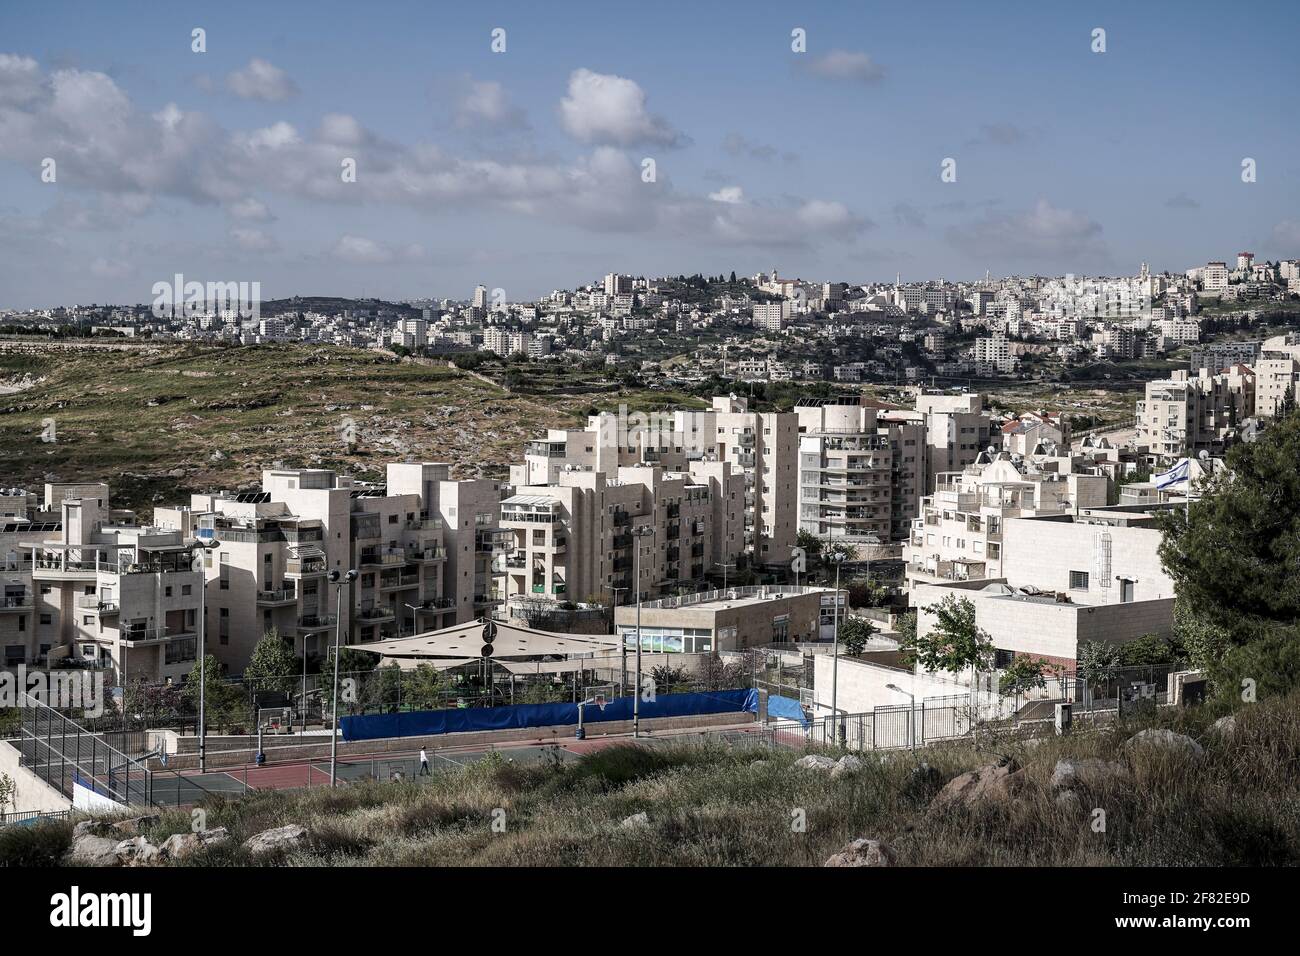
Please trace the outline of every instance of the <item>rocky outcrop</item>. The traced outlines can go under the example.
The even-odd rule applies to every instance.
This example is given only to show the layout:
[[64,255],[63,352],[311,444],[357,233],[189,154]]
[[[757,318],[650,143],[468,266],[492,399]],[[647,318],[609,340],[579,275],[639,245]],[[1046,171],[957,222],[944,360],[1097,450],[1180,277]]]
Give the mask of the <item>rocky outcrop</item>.
[[1003,801],[1013,798],[1023,790],[1027,782],[1026,774],[1013,759],[1003,761],[960,774],[945,785],[930,803],[930,809],[942,809],[955,806],[971,807],[984,800]]
[[1098,789],[1114,781],[1131,779],[1128,768],[1121,763],[1103,760],[1098,758],[1068,758],[1059,760],[1056,764],[1050,782],[1051,789],[1054,793],[1079,788]]
[[882,867],[896,865],[897,858],[894,849],[881,841],[860,837],[826,860],[823,866],[828,867]]
[[258,856],[273,852],[293,850],[301,846],[307,838],[307,831],[303,826],[290,824],[258,833],[244,842],[243,847],[254,856]]
[[1199,743],[1190,737],[1164,728],[1149,728],[1134,734],[1124,745],[1127,749],[1144,748],[1155,748],[1173,753],[1177,753],[1192,759],[1198,759],[1203,755],[1204,749]]

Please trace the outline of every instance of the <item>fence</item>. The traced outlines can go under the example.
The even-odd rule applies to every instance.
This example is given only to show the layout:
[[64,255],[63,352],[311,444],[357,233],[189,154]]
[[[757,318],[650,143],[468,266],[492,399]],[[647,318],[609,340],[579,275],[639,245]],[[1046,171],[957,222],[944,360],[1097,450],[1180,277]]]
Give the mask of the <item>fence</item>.
[[64,810],[62,811],[24,811],[8,813],[0,813],[0,827],[12,825],[34,825],[45,820],[64,819],[70,815],[71,811]]
[[20,697],[21,733],[15,744],[20,753],[21,764],[70,799],[75,799],[74,779],[78,778],[104,796],[124,805],[151,807],[151,772],[143,765],[92,732],[23,692]]

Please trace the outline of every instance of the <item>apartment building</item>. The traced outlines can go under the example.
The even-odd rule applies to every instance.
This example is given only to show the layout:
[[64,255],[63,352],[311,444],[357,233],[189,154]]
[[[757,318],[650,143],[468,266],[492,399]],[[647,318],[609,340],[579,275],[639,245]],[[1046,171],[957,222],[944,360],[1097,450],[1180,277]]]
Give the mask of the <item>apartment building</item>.
[[777,302],[754,302],[752,309],[754,326],[767,331],[778,332],[782,330],[790,317],[790,303],[788,299]]
[[1262,346],[1261,341],[1242,341],[1240,342],[1217,342],[1193,348],[1191,352],[1189,367],[1192,373],[1204,368],[1212,374],[1221,372],[1235,365],[1244,365],[1254,368],[1261,354]]
[[802,400],[796,407],[799,424],[799,529],[821,537],[884,543],[906,537],[912,518],[917,515],[924,488],[927,458],[924,422],[886,412],[872,402],[839,400]]
[[972,348],[972,359],[979,375],[1000,374],[1013,374],[1017,365],[1017,358],[1012,355],[1009,342],[1004,333],[997,333],[992,336],[977,339]]
[[1202,271],[1201,276],[1203,289],[1208,292],[1215,291],[1222,292],[1228,288],[1230,274],[1224,261],[1208,262]]
[[1174,585],[1161,564],[1158,551],[1161,536],[1151,507],[1107,507],[1066,514],[1011,518],[1003,524],[1003,575],[995,579],[938,583],[915,588],[911,601],[918,610],[918,631],[924,635],[935,625],[933,607],[948,596],[970,600],[976,608],[976,624],[988,634],[995,649],[995,667],[1004,668],[1018,655],[1032,655],[1073,674],[1080,645],[1092,641],[1123,643],[1148,634],[1169,635],[1173,622]]
[[1267,339],[1261,347],[1259,357],[1253,367],[1256,373],[1256,411],[1258,415],[1270,417],[1277,416],[1289,394],[1292,400],[1300,399],[1300,334],[1289,333]]
[[[364,484],[326,469],[273,469],[264,472],[260,492],[195,494],[188,506],[156,509],[156,521],[218,546],[206,555],[208,648],[234,673],[242,671],[259,639],[271,627],[293,641],[296,653],[317,656],[327,653],[340,622],[345,643],[353,644],[454,624],[488,613],[494,602],[491,556],[499,515],[500,483],[484,480],[452,481],[444,463],[391,463],[383,487]],[[331,570],[357,569],[360,575],[339,604],[327,578]]]
[[1101,475],[1038,470],[1032,462],[1004,451],[991,460],[980,461],[962,471],[937,475],[935,490],[921,501],[921,515],[913,521],[910,536],[903,549],[908,592],[919,586],[949,580],[976,580],[1002,577],[1004,564],[1004,528],[1011,518],[1072,513],[1080,508],[1105,507],[1110,481]]
[[984,410],[982,395],[966,393],[951,395],[918,391],[915,400],[915,412],[910,415],[904,412],[891,412],[889,418],[906,417],[923,425],[925,434],[925,471],[922,494],[934,487],[935,476],[944,472],[959,471],[975,461],[979,454],[993,444],[997,426]]
[[1201,368],[1194,375],[1184,370],[1175,371],[1169,379],[1147,382],[1144,399],[1136,404],[1137,429],[1136,444],[1161,460],[1182,458],[1203,450],[1219,455],[1235,437],[1241,423],[1256,413],[1256,374],[1245,365],[1235,365],[1218,374]]
[[[203,575],[193,564],[192,541],[174,529],[139,525],[133,512],[110,509],[107,483],[50,483],[39,503],[24,493],[26,514],[10,514],[0,522],[0,553],[5,557],[0,579],[0,638],[7,665],[74,666],[112,669],[115,679],[158,681],[186,674],[196,658],[197,625]],[[9,494],[10,512],[20,495]]]
[[[696,586],[717,563],[734,563],[743,550],[745,480],[725,462],[703,463],[692,473],[671,473],[651,464],[619,467],[614,479],[599,471],[564,471],[553,484],[521,486],[501,503],[502,555],[499,565],[505,576],[504,598],[511,602],[530,600],[612,603],[615,589],[648,596]],[[634,580],[639,554],[640,581]]]

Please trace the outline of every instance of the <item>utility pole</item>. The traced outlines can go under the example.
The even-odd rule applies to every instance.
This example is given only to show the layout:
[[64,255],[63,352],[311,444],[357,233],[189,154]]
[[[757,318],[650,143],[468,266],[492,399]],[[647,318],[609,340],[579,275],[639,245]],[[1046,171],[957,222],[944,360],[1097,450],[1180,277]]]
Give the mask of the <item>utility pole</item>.
[[634,705],[633,714],[633,738],[639,738],[639,707],[642,691],[642,653],[641,612],[642,594],[640,586],[640,567],[641,538],[653,534],[653,528],[647,525],[642,525],[630,530],[635,539],[634,545],[634,568],[635,586],[637,591],[635,669]]
[[334,655],[331,736],[330,778],[332,788],[336,786],[337,778],[337,748],[339,731],[338,708],[339,663],[341,652],[341,595],[344,584],[353,582],[358,576],[357,570],[351,569],[346,572],[336,570],[330,571],[329,580],[336,584],[336,630]]

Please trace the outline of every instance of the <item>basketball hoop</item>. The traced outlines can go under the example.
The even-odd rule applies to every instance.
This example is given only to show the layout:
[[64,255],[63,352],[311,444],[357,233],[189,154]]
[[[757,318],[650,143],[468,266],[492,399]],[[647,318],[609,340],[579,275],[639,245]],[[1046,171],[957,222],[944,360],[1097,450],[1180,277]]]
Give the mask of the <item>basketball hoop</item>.
[[600,709],[603,712],[606,706],[606,698],[604,694],[596,694],[593,699],[593,701]]

